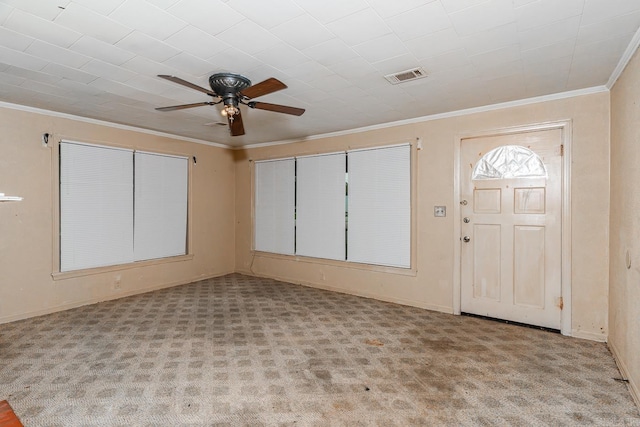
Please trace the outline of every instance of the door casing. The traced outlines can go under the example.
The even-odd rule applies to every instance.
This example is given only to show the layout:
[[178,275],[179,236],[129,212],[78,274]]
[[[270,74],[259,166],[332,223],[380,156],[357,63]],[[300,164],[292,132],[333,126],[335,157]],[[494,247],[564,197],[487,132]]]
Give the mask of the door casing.
[[544,130],[558,129],[562,131],[562,142],[564,149],[562,161],[562,176],[561,227],[562,231],[561,244],[561,287],[563,302],[563,308],[561,314],[561,334],[572,336],[571,307],[571,212],[571,168],[571,149],[572,131],[571,120],[558,121],[549,122],[505,128],[461,133],[457,135],[454,147],[454,196],[452,209],[453,213],[454,229],[453,237],[455,242],[454,247],[453,296],[453,312],[457,315],[461,314],[461,216],[459,207],[461,190],[460,173],[460,165],[461,145],[466,138],[497,136]]

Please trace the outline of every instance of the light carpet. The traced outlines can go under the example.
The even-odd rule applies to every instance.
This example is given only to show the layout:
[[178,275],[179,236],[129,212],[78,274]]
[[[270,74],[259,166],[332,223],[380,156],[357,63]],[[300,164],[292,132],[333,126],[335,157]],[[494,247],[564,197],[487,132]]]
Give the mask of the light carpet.
[[605,344],[565,337],[555,333],[469,317],[450,315],[264,279],[235,274],[35,318],[0,325],[0,400],[7,399],[25,426],[534,426],[640,426],[640,416]]

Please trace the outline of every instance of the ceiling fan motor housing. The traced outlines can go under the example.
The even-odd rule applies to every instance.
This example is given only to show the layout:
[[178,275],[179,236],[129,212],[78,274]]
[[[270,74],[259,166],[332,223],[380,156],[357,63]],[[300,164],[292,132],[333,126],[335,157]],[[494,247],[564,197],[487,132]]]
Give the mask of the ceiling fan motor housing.
[[228,73],[217,73],[209,76],[209,83],[212,89],[215,93],[225,99],[225,95],[231,95],[235,96],[239,92],[251,86],[251,82],[248,78],[238,74]]

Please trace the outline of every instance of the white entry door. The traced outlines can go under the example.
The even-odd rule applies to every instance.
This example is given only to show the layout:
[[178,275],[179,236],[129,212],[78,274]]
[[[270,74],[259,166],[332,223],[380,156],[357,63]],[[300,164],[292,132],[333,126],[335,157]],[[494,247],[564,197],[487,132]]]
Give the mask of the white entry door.
[[461,311],[496,318],[556,329],[560,329],[562,304],[561,268],[562,142],[560,129],[515,134],[464,139],[461,143],[460,169],[461,201]]

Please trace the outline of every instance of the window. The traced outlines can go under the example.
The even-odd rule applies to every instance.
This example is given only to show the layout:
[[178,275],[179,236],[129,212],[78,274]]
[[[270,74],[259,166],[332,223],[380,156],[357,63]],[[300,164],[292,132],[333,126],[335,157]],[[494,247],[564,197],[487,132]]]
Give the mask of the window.
[[188,160],[184,158],[137,151],[135,155],[134,162],[135,167],[134,202],[135,211],[134,218],[134,256],[136,261],[182,255],[186,254],[188,169]]
[[140,152],[124,149],[63,141],[60,145],[60,271],[70,271],[186,254],[188,158]]
[[410,268],[411,234],[411,187],[410,144],[270,161],[257,161],[255,167],[255,249],[260,251],[406,268]]
[[346,158],[344,152],[330,155],[310,156],[297,158],[296,193],[296,254],[306,256],[338,260],[346,260],[345,237],[345,184]]
[[409,268],[410,264],[411,185],[410,174],[410,145],[348,152],[349,178],[348,245],[348,261]]
[[60,143],[60,271],[66,271],[132,262],[133,258],[133,186],[132,151],[112,148],[70,143]]
[[476,164],[472,172],[472,180],[495,179],[532,178],[547,178],[547,172],[544,164],[537,154],[525,147],[514,145],[506,145],[494,149],[486,153]]
[[283,159],[274,161],[256,162],[255,169],[256,183],[255,206],[255,246],[256,250],[281,254],[294,254],[295,212],[295,159]]

